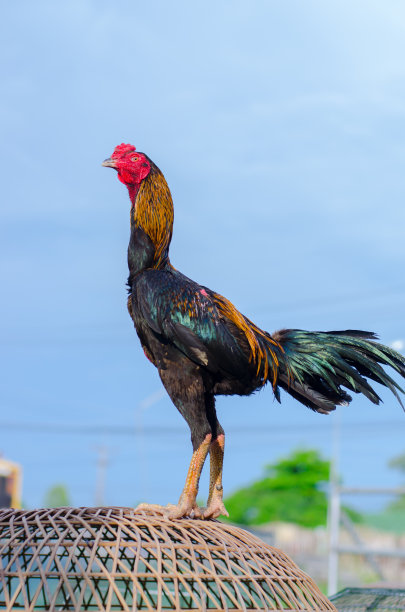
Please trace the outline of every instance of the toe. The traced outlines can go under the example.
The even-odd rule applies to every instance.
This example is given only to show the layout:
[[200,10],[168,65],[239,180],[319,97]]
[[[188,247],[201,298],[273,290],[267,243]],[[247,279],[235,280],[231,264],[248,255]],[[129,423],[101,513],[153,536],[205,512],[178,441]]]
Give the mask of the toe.
[[169,511],[168,518],[172,520],[174,519],[178,519],[188,517],[191,515],[193,508],[189,506],[184,504],[180,504],[180,505],[175,506]]
[[168,514],[168,518],[171,519],[187,518],[196,519],[200,519],[204,518],[204,508],[200,508],[197,504],[178,504],[180,505],[170,507],[170,511]]
[[141,512],[139,511],[157,513],[161,514],[165,514],[166,509],[164,508],[166,507],[156,504],[141,503],[135,508],[135,512]]
[[197,505],[196,504],[193,508],[192,515],[194,519],[203,519],[204,517],[205,508],[203,508]]
[[205,519],[215,519],[222,515],[229,517],[229,514],[226,509],[222,501],[220,502],[214,502],[210,503],[208,507],[204,510],[203,517]]

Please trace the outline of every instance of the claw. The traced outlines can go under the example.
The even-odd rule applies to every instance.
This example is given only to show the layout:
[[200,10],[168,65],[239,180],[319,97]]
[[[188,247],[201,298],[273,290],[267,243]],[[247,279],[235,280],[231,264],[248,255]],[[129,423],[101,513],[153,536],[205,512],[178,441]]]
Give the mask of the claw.
[[184,502],[177,505],[171,504],[164,506],[156,504],[141,503],[135,508],[135,512],[144,512],[152,514],[159,514],[170,520],[174,520],[182,518],[201,519],[199,520],[215,519],[222,515],[229,517],[229,515],[222,501],[223,500],[213,500],[206,508],[201,507],[194,503],[188,503]]
[[163,516],[167,515],[168,511],[168,506],[164,506],[157,504],[141,503],[135,508],[135,512],[157,513],[163,515]]
[[204,518],[204,514],[205,508],[195,505],[193,509],[193,513],[192,518],[195,519],[202,519]]
[[171,505],[171,509],[169,513],[168,512],[168,517],[170,520],[182,518],[193,518],[195,519],[202,518],[202,514],[201,510],[195,503],[191,503],[186,501],[180,503],[176,506]]
[[221,515],[229,517],[229,514],[226,509],[222,501],[223,500],[217,500],[213,499],[205,509],[202,515],[202,519],[216,519]]

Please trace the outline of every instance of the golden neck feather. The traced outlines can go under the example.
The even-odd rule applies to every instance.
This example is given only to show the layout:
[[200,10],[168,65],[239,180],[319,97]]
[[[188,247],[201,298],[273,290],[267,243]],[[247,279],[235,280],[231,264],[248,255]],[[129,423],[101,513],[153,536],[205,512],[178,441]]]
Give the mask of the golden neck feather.
[[156,249],[154,261],[154,267],[159,267],[164,260],[168,259],[168,250],[172,236],[174,215],[173,203],[170,190],[164,177],[160,170],[152,163],[149,175],[143,180],[135,200],[135,204],[131,212],[132,217],[131,222],[142,228],[152,241]]

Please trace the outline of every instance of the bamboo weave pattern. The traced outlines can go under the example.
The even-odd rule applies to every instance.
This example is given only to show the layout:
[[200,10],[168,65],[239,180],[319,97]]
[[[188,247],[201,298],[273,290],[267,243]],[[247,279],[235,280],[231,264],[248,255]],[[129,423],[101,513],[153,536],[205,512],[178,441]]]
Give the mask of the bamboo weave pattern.
[[62,508],[27,511],[4,509],[0,511],[0,609],[11,611],[24,610],[120,610],[128,612],[164,610],[242,611],[255,610],[335,610],[334,606],[323,596],[315,584],[282,552],[265,544],[244,530],[215,521],[187,520],[169,521],[156,512],[135,511],[130,508],[109,507],[103,508]]

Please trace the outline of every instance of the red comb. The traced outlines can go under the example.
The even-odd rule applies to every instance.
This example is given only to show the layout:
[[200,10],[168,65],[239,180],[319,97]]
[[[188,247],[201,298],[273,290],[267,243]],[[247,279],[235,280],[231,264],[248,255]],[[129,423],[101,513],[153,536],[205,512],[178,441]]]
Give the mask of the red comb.
[[136,148],[132,145],[123,143],[117,146],[116,146],[112,155],[111,158],[116,158],[121,157],[127,154],[132,153],[136,151]]

